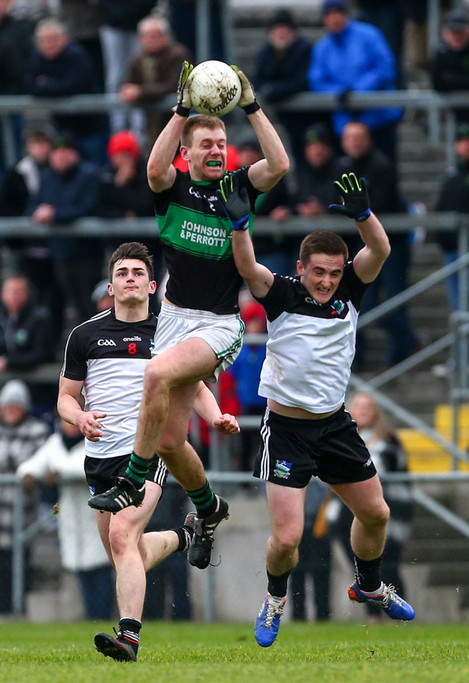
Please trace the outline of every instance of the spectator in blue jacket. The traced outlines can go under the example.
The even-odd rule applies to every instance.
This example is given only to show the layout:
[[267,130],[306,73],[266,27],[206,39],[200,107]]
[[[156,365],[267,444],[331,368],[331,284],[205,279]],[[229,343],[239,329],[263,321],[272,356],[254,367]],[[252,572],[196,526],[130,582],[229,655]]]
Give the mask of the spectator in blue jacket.
[[[73,138],[64,134],[55,139],[49,159],[50,168],[43,174],[38,192],[32,196],[27,212],[37,224],[54,226],[60,236],[64,226],[82,217],[92,215],[96,200],[98,177],[97,171],[92,165],[82,161]],[[102,278],[103,266],[103,253],[100,239],[63,236],[49,238],[49,244],[56,277],[63,297],[72,303],[80,320],[87,319],[96,313],[91,298],[96,282]]]
[[[36,49],[33,53],[28,71],[28,92],[36,97],[59,98],[75,95],[99,93],[99,86],[96,70],[92,61],[80,44],[70,38],[66,25],[54,18],[46,18],[38,23],[35,30]],[[107,116],[100,114],[67,114],[54,114],[54,126],[59,132],[66,131],[73,133],[81,155],[84,159],[100,166],[105,163],[108,132]]]
[[323,19],[327,34],[313,46],[308,74],[309,87],[312,91],[325,92],[336,95],[339,107],[332,113],[332,121],[336,136],[340,137],[346,123],[352,120],[359,120],[366,124],[372,131],[376,146],[388,155],[392,160],[396,160],[396,126],[402,115],[402,109],[394,107],[355,111],[347,109],[350,92],[390,91],[395,89],[396,73],[395,59],[383,34],[378,28],[370,24],[350,19],[346,0],[325,0],[322,7]]
[[[296,93],[308,90],[307,72],[309,67],[312,44],[300,34],[297,24],[293,15],[288,9],[280,9],[272,17],[268,25],[268,32],[267,41],[259,50],[256,56],[253,82],[263,102],[274,105],[283,102]],[[321,116],[325,117],[314,112],[278,111],[277,118],[287,132],[294,161],[297,166],[303,155],[303,142],[305,130]]]

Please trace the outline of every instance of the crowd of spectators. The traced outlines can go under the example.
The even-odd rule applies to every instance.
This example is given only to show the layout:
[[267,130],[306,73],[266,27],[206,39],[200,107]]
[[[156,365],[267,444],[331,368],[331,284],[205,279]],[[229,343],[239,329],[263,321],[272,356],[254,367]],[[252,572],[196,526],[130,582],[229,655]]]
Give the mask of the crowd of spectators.
[[[116,245],[116,238],[90,239],[68,236],[66,226],[85,216],[128,219],[153,216],[153,201],[146,180],[147,145],[159,132],[170,114],[144,108],[175,92],[181,63],[197,54],[195,20],[185,33],[180,29],[179,14],[196,11],[195,2],[168,3],[165,16],[156,0],[132,2],[64,0],[57,15],[51,10],[42,14],[19,10],[14,0],[0,0],[0,52],[4,58],[0,86],[1,94],[29,93],[35,97],[67,98],[71,95],[100,92],[118,93],[123,106],[108,113],[59,112],[46,121],[26,121],[15,115],[13,128],[19,140],[18,161],[0,173],[0,216],[30,216],[33,224],[52,226],[55,234],[51,238],[5,239],[2,244],[12,256],[12,272],[27,273],[31,300],[49,318],[54,340],[60,340],[66,326],[88,317],[94,312],[90,294],[103,276],[104,254]],[[348,108],[351,93],[404,88],[403,49],[406,20],[422,21],[426,16],[413,3],[394,0],[378,4],[369,1],[325,0],[321,3],[322,36],[314,41],[305,36],[293,9],[285,7],[274,11],[266,21],[267,37],[257,48],[251,77],[263,102],[272,108],[300,91],[330,92],[338,99],[335,111],[276,111],[278,122],[287,137],[293,162],[291,174],[257,202],[257,213],[274,221],[277,227],[273,233],[255,235],[257,253],[276,272],[287,273],[300,238],[282,235],[282,226],[292,215],[314,220],[335,200],[332,182],[339,173],[351,170],[367,178],[373,207],[378,213],[405,212],[410,207],[399,191],[396,133],[403,111],[394,107],[357,111]],[[444,92],[468,88],[469,17],[462,4],[443,15],[440,45],[428,64],[434,89]],[[402,233],[391,233],[394,258],[389,259],[374,289],[368,293],[365,308],[375,306],[381,295],[389,296],[405,289],[410,258],[410,242],[404,225]],[[419,340],[404,308],[383,323],[389,331],[390,343],[384,365],[394,365],[418,348]],[[262,153],[257,141],[241,135],[229,155],[229,168],[233,169],[259,159]],[[150,243],[159,280],[162,274],[157,237]],[[220,3],[210,2],[210,21],[220,23]],[[366,365],[365,352],[358,354],[357,363]],[[51,359],[53,345],[39,359]],[[465,123],[465,110],[459,112],[459,122]],[[224,53],[220,51],[209,56],[219,59]]]
[[[55,360],[67,328],[93,315],[99,302],[109,307],[104,269],[105,255],[123,240],[114,237],[86,238],[68,235],[67,227],[80,218],[129,219],[129,239],[133,239],[131,218],[153,217],[153,198],[146,179],[147,150],[171,115],[150,107],[176,91],[182,61],[194,62],[201,50],[196,41],[196,2],[182,0],[166,3],[167,15],[162,14],[157,0],[62,0],[59,12],[21,12],[15,0],[0,0],[0,95],[28,94],[38,98],[67,98],[73,95],[104,93],[118,94],[121,104],[108,113],[61,112],[46,117],[39,112],[8,115],[16,161],[8,166],[0,118],[0,217],[29,216],[33,225],[53,227],[53,237],[7,238],[0,243],[11,258],[9,267],[0,273],[0,374],[21,372]],[[260,101],[271,108],[288,143],[293,169],[275,188],[257,199],[256,214],[270,218],[275,227],[271,234],[253,234],[259,260],[278,273],[289,274],[301,237],[283,234],[282,227],[292,215],[315,221],[338,199],[332,181],[351,171],[367,179],[372,209],[379,214],[406,213],[412,209],[399,187],[397,130],[404,111],[396,106],[361,111],[350,108],[351,93],[394,90],[407,87],[404,59],[405,26],[410,20],[418,28],[426,18],[426,2],[395,0],[379,3],[369,0],[324,0],[321,4],[322,36],[314,42],[305,35],[294,11],[287,7],[274,11],[266,21],[266,39],[257,48],[251,75]],[[443,14],[440,45],[428,62],[428,75],[436,92],[469,90],[469,14],[462,3]],[[263,343],[246,343],[236,363],[220,384],[221,398],[232,412],[261,417],[265,402],[257,396],[258,379],[265,352]],[[456,167],[441,179],[440,195],[431,210],[468,213],[469,109],[457,111]],[[401,232],[391,232],[392,253],[363,300],[363,313],[406,288],[411,257],[409,234],[404,224]],[[4,414],[5,397],[0,393],[0,442],[30,428],[41,433],[26,455],[7,455],[3,472],[12,472],[48,438],[31,416],[31,399],[27,387],[6,385],[24,411],[12,423]],[[381,321],[389,340],[382,366],[392,366],[415,352],[421,343],[404,306]],[[304,91],[327,92],[337,99],[335,111],[283,111],[275,106]],[[230,171],[262,159],[262,151],[256,138],[241,134],[227,152]],[[210,58],[226,59],[227,51],[223,41],[221,0],[208,2],[213,42]],[[259,304],[252,300],[240,302],[247,333],[265,333],[265,314]],[[257,446],[257,431],[245,430],[234,466],[249,471]],[[456,258],[456,237],[446,232],[435,236],[448,262]],[[145,240],[154,256],[158,283],[164,275],[157,235]],[[367,369],[366,336],[359,335],[355,369]],[[317,536],[324,545],[323,562],[317,568],[319,581],[328,579],[329,539]],[[60,429],[50,439],[62,439],[64,462],[75,445]],[[318,618],[327,618],[329,611],[325,587],[322,602],[316,605]],[[452,308],[459,306],[455,278],[449,291]],[[311,502],[311,529],[323,498]],[[304,605],[300,599],[295,606],[295,618],[304,618]],[[7,541],[0,548],[0,560],[12,552]],[[190,614],[190,606],[182,603],[177,614]],[[299,595],[304,577],[298,573],[296,589]],[[208,456],[208,433],[200,435]],[[352,256],[357,245],[346,234]],[[184,161],[177,156],[175,165],[184,170]],[[90,569],[77,564],[72,569],[80,572]],[[310,533],[304,542],[309,551],[312,541]],[[47,474],[30,471],[39,480]],[[170,582],[171,574],[157,580]]]

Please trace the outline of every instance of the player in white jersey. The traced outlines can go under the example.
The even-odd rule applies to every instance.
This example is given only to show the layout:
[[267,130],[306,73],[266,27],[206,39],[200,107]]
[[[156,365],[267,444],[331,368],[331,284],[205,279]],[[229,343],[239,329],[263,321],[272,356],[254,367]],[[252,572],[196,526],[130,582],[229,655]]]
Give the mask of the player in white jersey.
[[276,638],[286,599],[288,578],[298,559],[298,548],[303,532],[306,488],[312,476],[317,476],[328,485],[355,514],[351,530],[351,544],[355,561],[355,581],[347,591],[352,601],[377,603],[393,619],[409,620],[416,616],[413,608],[397,595],[394,588],[383,583],[380,570],[380,559],[384,548],[389,511],[375,467],[351,417],[344,409],[344,400],[354,354],[356,331],[360,302],[367,285],[376,278],[390,251],[389,240],[381,223],[370,210],[365,180],[350,173],[335,183],[344,203],[331,205],[329,210],[354,218],[364,246],[349,263],[346,243],[332,231],[318,230],[303,239],[297,264],[298,277],[285,277],[274,274],[257,262],[247,225],[247,205],[244,194],[229,179],[220,181],[221,193],[233,228],[232,245],[237,268],[253,294],[265,307],[267,314],[268,338],[266,356],[261,375],[259,394],[267,398],[267,407],[261,432],[263,444],[257,458],[254,475],[265,480],[272,530],[266,549],[267,593],[255,625],[256,641],[263,647],[269,647]]
[[[58,412],[63,419],[78,426],[86,439],[85,473],[93,496],[107,490],[126,470],[137,427],[139,407],[143,390],[144,369],[151,358],[151,352],[157,321],[148,308],[149,295],[155,291],[151,258],[145,245],[133,242],[120,245],[110,258],[108,292],[114,296],[114,307],[95,316],[72,331],[67,342],[59,389]],[[116,588],[120,620],[117,638],[104,633],[95,635],[95,645],[100,652],[117,660],[136,661],[146,584],[145,572],[176,551],[187,550],[193,533],[193,523],[186,519],[186,525],[174,530],[143,533],[161,496],[168,469],[155,454],[147,473],[136,473],[146,484],[144,497],[140,506],[127,508],[117,515],[96,512],[96,519],[103,543],[116,572]],[[198,412],[210,424],[224,433],[237,433],[239,428],[233,415],[221,414],[212,392],[200,381],[195,406]]]

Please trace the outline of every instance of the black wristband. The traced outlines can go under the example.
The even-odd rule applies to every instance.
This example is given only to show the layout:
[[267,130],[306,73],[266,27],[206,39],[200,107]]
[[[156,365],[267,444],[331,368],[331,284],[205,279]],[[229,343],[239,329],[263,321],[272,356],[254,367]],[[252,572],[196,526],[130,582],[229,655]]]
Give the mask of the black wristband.
[[179,115],[187,118],[188,117],[190,113],[190,109],[180,104],[177,104],[177,106],[175,110],[175,113]]
[[247,115],[251,114],[257,111],[261,108],[256,99],[255,101],[244,107],[243,108],[243,109]]

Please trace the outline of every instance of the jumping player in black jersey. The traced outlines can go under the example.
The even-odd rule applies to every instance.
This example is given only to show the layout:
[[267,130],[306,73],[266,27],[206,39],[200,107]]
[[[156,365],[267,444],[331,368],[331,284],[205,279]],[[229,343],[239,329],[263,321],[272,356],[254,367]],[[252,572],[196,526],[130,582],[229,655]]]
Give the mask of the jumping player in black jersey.
[[[193,66],[185,63],[181,72],[176,111],[155,142],[148,161],[148,181],[154,193],[157,220],[169,275],[165,297],[162,304],[155,344],[155,356],[145,369],[145,384],[135,445],[125,477],[118,486],[94,498],[90,504],[102,510],[115,510],[117,505],[137,505],[143,494],[143,487],[134,479],[133,470],[147,468],[155,449],[195,504],[198,519],[189,554],[189,563],[202,569],[209,565],[215,527],[228,515],[228,503],[212,492],[199,457],[191,447],[184,446],[189,418],[199,380],[216,381],[219,372],[233,363],[241,347],[244,327],[239,314],[238,295],[242,283],[235,266],[229,237],[230,225],[216,191],[220,180],[226,173],[227,142],[224,122],[219,118],[199,115],[188,118],[192,104],[185,83]],[[242,85],[242,94],[238,104],[245,112],[259,140],[265,158],[234,173],[248,194],[251,211],[257,196],[273,187],[288,169],[289,161],[281,140],[257,102],[251,85],[245,75],[238,70]],[[189,171],[183,174],[172,165],[180,140],[182,158],[188,162]]]
[[353,512],[351,543],[355,561],[355,581],[348,589],[349,598],[354,601],[376,603],[393,619],[409,620],[415,617],[414,609],[396,594],[394,587],[383,583],[380,571],[380,559],[384,548],[389,509],[383,497],[382,488],[371,457],[350,416],[344,409],[344,400],[354,354],[360,302],[368,284],[376,278],[390,251],[389,240],[379,220],[370,210],[365,181],[351,173],[334,182],[343,199],[343,204],[331,205],[329,210],[355,219],[364,246],[350,262],[346,243],[335,232],[318,230],[305,237],[301,244],[296,277],[278,276],[257,262],[247,225],[249,206],[245,193],[229,178],[222,179],[220,192],[233,227],[232,243],[237,268],[253,294],[266,310],[268,323],[267,352],[260,379],[259,394],[268,400],[261,432],[262,445],[256,461],[254,475],[265,480],[272,530],[266,549],[267,593],[255,625],[255,637],[260,646],[269,647],[276,638],[286,599],[288,576],[298,560],[298,548],[303,532],[306,488],[312,476],[317,476],[333,490]]
[[[120,245],[110,258],[108,291],[114,298],[114,307],[95,316],[72,330],[67,342],[59,389],[58,410],[62,418],[78,427],[86,438],[85,472],[92,495],[98,495],[112,486],[114,479],[125,473],[136,432],[145,368],[150,361],[157,321],[148,309],[149,295],[155,291],[151,258],[145,245],[133,242]],[[146,472],[136,473],[142,483],[146,480],[145,495],[140,506],[125,509],[121,514],[96,513],[97,523],[103,543],[116,572],[116,588],[120,620],[117,638],[104,633],[95,635],[95,645],[100,652],[117,660],[136,661],[146,584],[146,571],[162,561],[172,553],[188,549],[193,532],[195,515],[191,512],[184,526],[173,530],[143,533],[161,496],[167,472],[165,464],[155,454]],[[237,433],[239,428],[233,415],[221,414],[212,392],[200,381],[195,402],[196,409],[207,422],[223,433]]]

